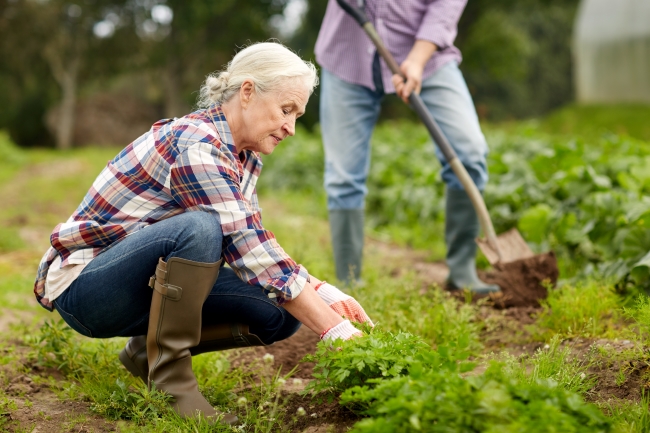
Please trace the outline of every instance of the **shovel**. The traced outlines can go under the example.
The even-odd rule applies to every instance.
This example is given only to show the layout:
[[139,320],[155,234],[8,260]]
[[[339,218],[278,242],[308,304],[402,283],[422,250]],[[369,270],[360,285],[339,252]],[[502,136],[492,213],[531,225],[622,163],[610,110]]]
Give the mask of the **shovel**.
[[[429,112],[418,94],[412,92],[409,97],[410,104],[427,128],[434,142],[439,148],[466,191],[477,214],[485,238],[475,240],[490,264],[507,275],[494,279],[506,291],[507,286],[509,292],[520,291],[520,299],[541,298],[546,296],[546,288],[539,284],[547,279],[554,285],[558,276],[555,256],[552,252],[535,256],[517,229],[512,229],[498,236],[496,234],[486,206],[483,197],[434,119]],[[393,56],[387,49],[363,9],[363,0],[358,0],[359,7],[352,5],[344,0],[336,0],[340,7],[357,21],[369,37],[393,74],[397,74],[405,78]],[[503,305],[510,306],[520,304],[516,302]]]

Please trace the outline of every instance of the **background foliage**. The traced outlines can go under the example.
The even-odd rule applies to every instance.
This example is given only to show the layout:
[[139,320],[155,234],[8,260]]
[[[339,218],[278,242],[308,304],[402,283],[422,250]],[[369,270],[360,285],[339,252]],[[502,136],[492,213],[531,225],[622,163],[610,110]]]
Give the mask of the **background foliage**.
[[[307,59],[314,60],[313,49],[327,2],[320,0],[307,0],[303,23],[293,35],[285,32],[287,23],[271,25],[289,1],[285,0],[227,0],[216,2],[165,0],[94,0],[78,1],[56,0],[0,0],[0,56],[8,61],[0,62],[0,128],[8,130],[12,139],[22,147],[58,143],[60,147],[89,144],[82,138],[65,139],[61,118],[79,101],[91,100],[99,94],[113,94],[118,102],[128,103],[121,95],[125,93],[151,107],[151,123],[161,117],[180,116],[190,110],[203,77],[223,66],[240,46],[276,36]],[[462,67],[481,116],[490,119],[516,118],[541,114],[572,100],[570,38],[577,0],[477,0],[469,2],[459,24],[457,44],[466,56]],[[412,115],[400,101],[390,96],[382,112],[386,119]],[[318,96],[317,92],[311,99],[304,123],[311,128],[318,120]],[[162,6],[171,9],[174,18],[168,23],[154,12]],[[98,25],[109,32],[101,38],[97,36]]]

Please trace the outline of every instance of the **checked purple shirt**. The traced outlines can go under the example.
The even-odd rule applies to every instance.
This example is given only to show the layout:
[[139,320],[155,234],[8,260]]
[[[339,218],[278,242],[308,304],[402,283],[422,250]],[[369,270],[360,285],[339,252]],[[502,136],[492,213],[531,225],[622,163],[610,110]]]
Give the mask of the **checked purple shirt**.
[[295,263],[280,246],[272,233],[263,227],[255,186],[263,165],[258,152],[247,151],[237,154],[226,119],[220,107],[215,105],[208,109],[200,110],[178,119],[163,119],[154,124],[151,129],[120,152],[100,173],[77,209],[67,221],[56,226],[50,238],[51,246],[42,258],[34,287],[36,298],[46,308],[52,311],[52,303],[45,296],[44,286],[49,267],[58,254],[62,258],[62,266],[69,264],[86,264],[109,245],[149,225],[188,211],[200,211],[214,214],[219,219],[224,237],[222,256],[242,280],[261,287],[270,298],[275,298],[280,304],[299,295],[308,279],[308,272],[304,267]]
[[[416,40],[427,40],[437,45],[438,50],[425,66],[423,79],[427,78],[447,62],[454,60],[459,64],[462,58],[460,51],[453,45],[457,32],[457,24],[468,0],[365,0],[365,10],[368,17],[375,27],[383,42],[399,64],[405,60]],[[329,0],[326,12],[316,44],[315,51],[317,62],[325,69],[347,82],[364,86],[371,89],[375,88],[372,75],[372,63],[376,49],[369,38],[355,20],[348,15],[334,0]],[[381,63],[383,84],[386,93],[394,93],[394,87],[391,80],[392,74],[382,59]],[[358,0],[345,0],[356,6]]]

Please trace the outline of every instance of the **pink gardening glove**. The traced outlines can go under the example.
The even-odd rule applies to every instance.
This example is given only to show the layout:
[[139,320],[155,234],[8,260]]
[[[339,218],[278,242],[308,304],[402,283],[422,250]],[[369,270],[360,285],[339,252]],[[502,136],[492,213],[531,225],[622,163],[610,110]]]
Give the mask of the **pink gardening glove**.
[[318,295],[328,306],[340,315],[355,322],[364,323],[368,323],[374,327],[373,323],[360,304],[355,299],[339,290],[335,287],[323,281],[315,288]]

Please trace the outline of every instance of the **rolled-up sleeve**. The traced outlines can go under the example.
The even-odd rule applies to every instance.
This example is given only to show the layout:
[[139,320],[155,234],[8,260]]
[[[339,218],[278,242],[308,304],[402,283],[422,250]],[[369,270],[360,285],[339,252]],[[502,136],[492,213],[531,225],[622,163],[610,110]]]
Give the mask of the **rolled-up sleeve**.
[[432,42],[441,50],[453,45],[455,39],[457,34],[457,25],[468,0],[434,0],[428,6],[416,35],[416,39],[424,40]]
[[308,272],[304,267],[294,262],[278,243],[274,235],[262,226],[259,208],[248,201],[240,189],[236,164],[211,142],[198,142],[186,148],[177,158],[170,171],[170,190],[175,201],[188,211],[202,211],[212,213],[219,220],[224,237],[222,249],[224,258],[241,279],[251,284],[260,286],[270,298],[275,298],[279,304],[292,300],[300,294],[308,279]]

